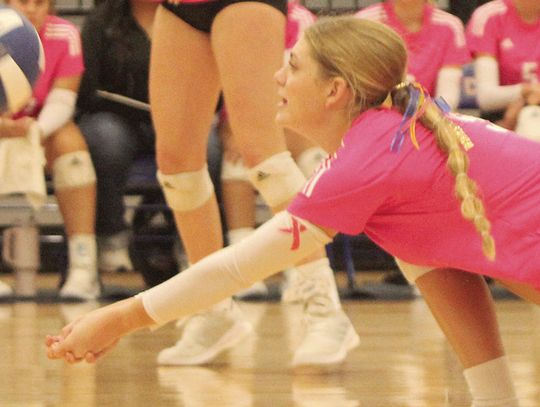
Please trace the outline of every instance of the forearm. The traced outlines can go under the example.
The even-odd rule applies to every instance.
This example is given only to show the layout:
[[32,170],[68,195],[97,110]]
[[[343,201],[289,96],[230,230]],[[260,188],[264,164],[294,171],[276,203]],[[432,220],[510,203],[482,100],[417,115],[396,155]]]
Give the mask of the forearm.
[[497,61],[494,58],[486,56],[480,56],[475,61],[475,73],[477,85],[477,97],[478,103],[481,109],[487,112],[505,109],[508,105],[521,97],[523,89],[521,84],[501,86],[499,80],[499,70]]
[[446,101],[451,108],[452,111],[456,110],[459,104],[460,94],[460,83],[462,76],[462,71],[461,67],[452,67],[448,66],[443,68],[438,72],[436,91],[436,96],[441,97]]
[[[156,323],[160,324],[201,311],[264,278],[296,263],[330,240],[327,235],[315,226],[303,221],[295,226],[293,217],[285,212],[281,212],[258,229],[254,234],[237,244],[221,250],[204,259],[167,281],[140,294],[146,312]],[[290,233],[296,229],[299,234]]]

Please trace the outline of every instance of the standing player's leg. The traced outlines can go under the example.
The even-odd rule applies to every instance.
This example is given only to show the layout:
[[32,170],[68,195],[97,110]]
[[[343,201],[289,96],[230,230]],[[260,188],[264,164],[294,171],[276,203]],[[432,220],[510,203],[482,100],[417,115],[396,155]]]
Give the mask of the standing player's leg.
[[[160,180],[169,206],[173,210],[176,223],[189,261],[193,263],[219,249],[223,246],[220,217],[216,198],[206,165],[207,140],[220,90],[219,78],[208,35],[191,27],[165,8],[159,7],[155,17],[151,57],[150,80],[150,98],[156,135],[156,153]],[[158,357],[158,364],[197,364],[209,362],[220,352],[241,338],[248,331],[249,325],[239,318],[230,301],[225,301],[205,315],[195,316],[186,322],[183,336],[176,346],[162,351]],[[218,341],[223,336],[229,337],[229,341]]]
[[[264,3],[247,2],[234,4],[226,8],[216,17],[212,29],[212,44],[219,70],[232,131],[237,139],[245,164],[249,167],[250,179],[274,212],[283,209],[299,191],[305,182],[304,176],[287,150],[283,131],[275,123],[278,99],[276,83],[273,79],[274,74],[282,65],[284,51],[285,15],[276,8]],[[348,351],[358,343],[358,337],[348,318],[342,311],[332,271],[325,253],[321,252],[298,268],[306,287],[316,286],[317,290],[305,289],[303,301],[306,305],[307,332],[304,339],[294,357],[293,365],[318,364],[329,364],[343,361]]]
[[79,129],[73,122],[69,122],[45,140],[44,145],[48,166],[52,175],[55,193],[63,219],[68,242],[68,259],[69,263],[65,282],[60,291],[60,296],[85,300],[98,298],[100,294],[100,287],[97,268],[97,253],[95,231],[96,189],[96,179],[93,165],[84,139]]

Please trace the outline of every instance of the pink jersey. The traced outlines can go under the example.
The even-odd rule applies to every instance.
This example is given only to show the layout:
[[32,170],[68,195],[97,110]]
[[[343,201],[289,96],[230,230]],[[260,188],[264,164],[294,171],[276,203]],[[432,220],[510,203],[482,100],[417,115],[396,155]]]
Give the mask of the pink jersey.
[[466,43],[463,24],[458,18],[429,4],[425,4],[422,28],[417,32],[410,32],[401,22],[395,13],[393,5],[390,0],[367,7],[355,14],[356,17],[369,19],[383,23],[394,29],[405,41],[408,52],[408,73],[411,78],[421,83],[430,93],[434,94],[439,70],[446,66],[460,66],[470,61],[470,57]]
[[45,70],[40,76],[34,88],[32,99],[26,107],[14,117],[27,116],[37,117],[41,109],[46,98],[54,84],[55,80],[59,78],[81,75],[84,70],[81,42],[79,32],[75,25],[68,21],[59,17],[50,15],[46,20],[39,32],[39,36],[42,42],[45,56]]
[[540,51],[539,41],[540,37],[540,20],[532,24],[528,24],[522,20],[511,0],[495,0],[480,6],[473,14],[467,26],[467,40],[472,55],[487,54],[496,58],[499,65],[500,85],[511,85],[523,82],[538,82],[539,77]]
[[495,262],[488,261],[482,253],[481,240],[472,224],[461,216],[459,203],[454,193],[455,178],[446,167],[447,156],[438,148],[431,132],[418,123],[416,135],[420,146],[418,151],[407,136],[398,153],[390,151],[391,142],[403,116],[394,110],[380,108],[370,110],[360,115],[344,138],[342,146],[333,157],[326,160],[289,207],[290,213],[318,225],[353,235],[363,232],[389,253],[413,264],[437,267],[451,267],[496,277],[516,278],[525,282],[532,282],[540,289],[540,159],[540,144],[522,138],[489,122],[476,118],[454,114],[449,116],[462,127],[475,144],[468,152],[470,163],[469,175],[478,183],[492,227],[497,253]]
[[288,4],[285,45],[286,50],[290,50],[295,45],[304,29],[313,24],[316,20],[316,16],[307,9],[307,8],[296,2],[290,1]]

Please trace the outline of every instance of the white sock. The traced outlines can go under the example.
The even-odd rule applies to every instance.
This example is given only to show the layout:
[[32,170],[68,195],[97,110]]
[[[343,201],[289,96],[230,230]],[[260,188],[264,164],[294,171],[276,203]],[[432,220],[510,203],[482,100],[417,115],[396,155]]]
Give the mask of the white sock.
[[328,258],[325,257],[320,259],[289,269],[288,273],[297,273],[298,278],[303,279],[312,279],[324,282],[326,291],[333,304],[335,305],[337,309],[341,308],[341,305],[333,271],[330,265]]
[[227,232],[227,237],[230,245],[237,243],[241,241],[245,238],[252,234],[254,232],[255,228],[249,227],[243,227],[245,228],[240,228],[232,229]]
[[464,370],[464,375],[473,398],[473,402],[472,407],[519,407],[519,402],[516,395],[506,355],[502,357],[488,361]]
[[95,234],[75,234],[68,238],[68,247],[69,269],[96,269],[97,259],[97,246]]

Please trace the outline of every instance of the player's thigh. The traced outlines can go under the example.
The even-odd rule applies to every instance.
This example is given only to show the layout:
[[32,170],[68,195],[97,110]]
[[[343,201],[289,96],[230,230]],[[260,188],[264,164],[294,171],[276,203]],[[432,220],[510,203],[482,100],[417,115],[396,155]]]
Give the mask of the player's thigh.
[[217,15],[212,27],[212,45],[217,62],[232,129],[243,149],[260,148],[275,153],[285,149],[284,139],[275,122],[278,98],[277,93],[277,86],[273,78],[274,74],[282,65],[284,52],[285,15],[276,8],[264,3],[256,2],[239,2],[228,6]]
[[160,169],[165,173],[174,173],[179,171],[200,169],[206,158],[207,137],[212,123],[220,89],[219,78],[208,35],[195,29],[161,6],[156,13],[152,44],[149,86],[152,116],[156,132],[156,155]]

